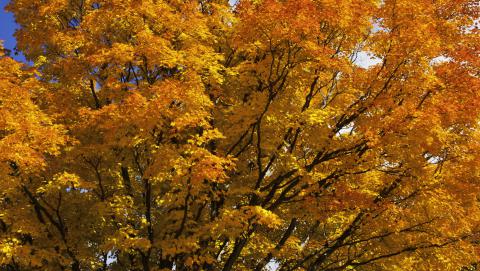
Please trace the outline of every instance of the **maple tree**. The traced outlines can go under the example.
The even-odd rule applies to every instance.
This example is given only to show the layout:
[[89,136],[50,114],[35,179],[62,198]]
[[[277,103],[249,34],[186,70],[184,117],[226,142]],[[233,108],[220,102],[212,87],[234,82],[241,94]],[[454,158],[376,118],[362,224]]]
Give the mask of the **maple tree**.
[[[0,54],[0,270],[269,270],[476,270],[480,257],[478,243],[480,230],[479,186],[480,134],[478,118],[480,111],[478,4],[475,0],[366,0],[241,0],[232,6],[225,0],[48,0],[42,1],[12,0],[6,8],[14,14],[19,27],[16,34],[19,50],[33,63],[31,67]],[[366,66],[356,59],[367,54],[372,58]]]

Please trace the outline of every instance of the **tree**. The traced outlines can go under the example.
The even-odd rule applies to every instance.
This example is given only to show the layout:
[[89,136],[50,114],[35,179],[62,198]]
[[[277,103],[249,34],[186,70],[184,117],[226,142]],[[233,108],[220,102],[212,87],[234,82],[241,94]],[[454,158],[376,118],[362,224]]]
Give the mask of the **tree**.
[[[35,67],[23,66],[5,55],[0,57],[0,131],[2,207],[0,211],[0,268],[7,270],[264,270],[272,265],[278,270],[456,270],[474,267],[479,260],[478,241],[480,221],[478,173],[480,154],[478,119],[480,102],[478,12],[476,1],[371,0],[367,1],[297,0],[244,0],[231,7],[226,0],[151,0],[147,1],[117,0],[100,1],[80,0],[37,1],[12,0],[7,8],[14,13],[20,27],[16,34],[19,48]],[[360,65],[356,58],[367,53],[373,57],[369,66]]]

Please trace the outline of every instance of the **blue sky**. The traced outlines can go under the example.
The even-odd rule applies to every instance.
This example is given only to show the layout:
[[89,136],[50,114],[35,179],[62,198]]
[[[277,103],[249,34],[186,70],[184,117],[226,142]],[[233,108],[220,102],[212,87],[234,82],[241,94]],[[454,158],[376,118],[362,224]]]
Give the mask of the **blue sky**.
[[[14,18],[12,14],[5,11],[4,9],[7,4],[10,0],[0,0],[0,40],[4,40],[4,47],[11,50],[15,47],[16,42],[13,36],[14,31],[15,33],[16,26]],[[16,56],[12,54],[12,57],[20,61],[25,61],[24,57],[20,55]]]

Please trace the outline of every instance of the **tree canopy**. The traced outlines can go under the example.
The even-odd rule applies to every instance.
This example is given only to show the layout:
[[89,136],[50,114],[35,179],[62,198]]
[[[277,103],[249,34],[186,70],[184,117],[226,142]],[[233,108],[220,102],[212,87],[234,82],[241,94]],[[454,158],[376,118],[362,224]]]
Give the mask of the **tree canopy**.
[[11,0],[6,9],[13,13],[19,26],[16,35],[19,49],[33,65],[20,64],[5,54],[0,54],[0,269],[9,271],[38,270],[106,271],[217,270],[278,270],[282,271],[387,270],[476,270],[480,257],[480,62],[479,7],[478,0],[239,0],[234,6],[226,0]]

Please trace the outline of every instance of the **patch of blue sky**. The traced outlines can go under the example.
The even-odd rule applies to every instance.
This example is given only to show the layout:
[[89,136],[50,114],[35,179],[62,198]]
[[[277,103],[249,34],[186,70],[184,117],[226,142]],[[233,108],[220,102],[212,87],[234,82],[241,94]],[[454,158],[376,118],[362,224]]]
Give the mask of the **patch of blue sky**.
[[3,40],[3,44],[4,48],[12,51],[11,56],[17,60],[25,63],[25,57],[21,53],[15,54],[16,40],[14,36],[14,33],[17,27],[13,14],[10,13],[4,10],[9,1],[7,0],[0,0],[0,40]]

